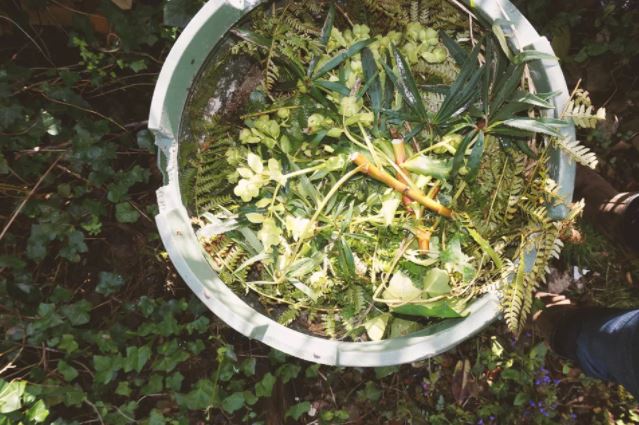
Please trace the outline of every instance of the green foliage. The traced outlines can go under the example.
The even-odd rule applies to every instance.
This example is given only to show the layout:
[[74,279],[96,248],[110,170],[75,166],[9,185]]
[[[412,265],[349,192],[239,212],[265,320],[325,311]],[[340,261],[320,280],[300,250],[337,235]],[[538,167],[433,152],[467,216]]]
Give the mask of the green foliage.
[[[0,68],[0,206],[3,230],[15,210],[26,200],[2,238],[0,268],[2,378],[0,382],[0,425],[97,423],[114,424],[265,423],[273,418],[291,423],[479,423],[520,423],[523,417],[529,423],[636,423],[638,414],[633,399],[619,388],[584,378],[574,369],[550,355],[525,329],[515,347],[503,328],[497,326],[432,361],[377,370],[333,368],[295,360],[245,340],[219,322],[176,277],[161,249],[155,230],[142,215],[153,216],[154,190],[161,184],[148,131],[136,132],[146,115],[155,76],[177,33],[175,28],[162,26],[162,12],[184,24],[197,2],[169,1],[156,6],[134,1],[134,9],[123,12],[111,2],[102,2],[97,13],[107,16],[114,32],[108,36],[94,33],[86,15],[73,14],[73,26],[63,29],[30,25],[23,10],[13,11],[11,3],[0,5],[1,13],[14,19],[58,66],[54,68],[25,34],[0,19],[5,55]],[[627,271],[638,280],[636,263],[615,257],[615,247],[590,229],[585,229],[585,245],[567,247],[563,255],[567,262],[594,270],[580,297],[607,306],[636,307],[637,291],[625,282]],[[488,220],[472,216],[474,228],[484,237],[504,220],[511,220],[521,211],[522,179],[499,179],[505,166],[516,176],[527,166],[523,153],[507,158],[496,154],[495,145],[487,142],[485,154],[494,161],[482,162],[477,191],[501,185]],[[568,29],[585,44],[604,43],[607,49],[603,56],[631,58],[636,45],[629,30],[635,12],[619,8],[602,13],[596,28],[610,32],[611,38],[581,37],[590,27],[577,13],[540,21]],[[373,2],[385,22],[416,20],[449,31],[460,28],[453,18],[457,12],[444,0],[401,2]],[[370,299],[359,285],[344,291],[343,326],[370,306]],[[454,62],[417,65],[413,73],[431,73],[443,84],[452,84],[460,70]],[[469,358],[472,366],[465,379],[468,398],[460,400],[452,372],[456,363]],[[292,306],[281,315],[293,320],[321,322],[325,315]],[[297,10],[285,24],[299,34],[313,34],[304,24],[303,13]],[[355,199],[364,200],[372,194],[360,180],[344,190]],[[313,201],[315,181],[308,179],[300,208]],[[443,95],[435,93],[425,101],[428,112],[440,109]],[[541,234],[533,243],[552,255],[556,246]],[[391,249],[379,248],[381,270],[392,262]],[[49,2],[26,2],[46,17]],[[231,196],[221,195],[209,204],[230,207]],[[525,4],[547,13],[554,9],[537,0]],[[542,228],[543,215],[527,204],[526,209]],[[599,54],[597,46],[585,48],[587,61]],[[354,246],[372,243],[344,236]],[[472,255],[489,255],[478,245]],[[364,259],[353,256],[356,272]],[[333,207],[347,215],[349,205]],[[573,54],[584,46],[573,43]],[[132,227],[134,211],[141,215]],[[209,141],[222,139],[212,132]],[[321,17],[326,8],[311,13]],[[205,200],[198,208],[209,211]],[[340,12],[335,19],[344,24]]]

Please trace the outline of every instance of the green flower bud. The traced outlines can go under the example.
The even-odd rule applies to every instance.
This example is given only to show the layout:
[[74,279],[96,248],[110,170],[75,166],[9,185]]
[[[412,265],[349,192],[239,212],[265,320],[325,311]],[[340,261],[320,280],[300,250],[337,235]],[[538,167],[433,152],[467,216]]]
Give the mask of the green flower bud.
[[418,46],[414,43],[413,42],[409,42],[404,45],[404,46],[402,50],[409,64],[413,65],[417,63],[419,59],[418,54],[419,54],[419,50]]
[[311,133],[317,132],[323,125],[325,118],[324,116],[318,113],[316,113],[309,116],[307,123],[307,127],[310,129]]
[[288,119],[290,115],[290,109],[286,108],[280,108],[277,112],[277,116],[282,119]]
[[341,99],[340,105],[340,113],[346,117],[350,117],[358,113],[361,109],[363,105],[363,100],[361,99],[358,100],[355,96],[348,96]]
[[356,39],[365,39],[369,38],[370,30],[370,29],[367,25],[363,25],[357,24],[353,26],[353,33]]
[[431,51],[433,52],[423,52],[421,55],[427,62],[432,63],[441,63],[445,61],[448,57],[448,53],[446,49],[442,47],[437,47]]
[[296,86],[297,86],[297,90],[302,94],[306,94],[308,91],[308,90],[305,84],[302,80],[298,80]]
[[420,33],[423,29],[422,25],[420,23],[416,22],[410,22],[406,27],[406,34],[409,39],[414,41],[418,41]]
[[461,135],[457,134],[446,134],[442,139],[442,143],[448,144],[456,149],[460,144],[462,142],[463,138]]

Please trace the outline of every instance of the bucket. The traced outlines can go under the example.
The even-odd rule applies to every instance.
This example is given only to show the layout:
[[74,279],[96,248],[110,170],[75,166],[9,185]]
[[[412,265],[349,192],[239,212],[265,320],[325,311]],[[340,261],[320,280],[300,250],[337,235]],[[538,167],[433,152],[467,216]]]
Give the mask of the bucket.
[[[380,367],[413,362],[443,353],[479,332],[500,316],[498,287],[477,299],[469,306],[469,313],[465,318],[444,320],[407,336],[368,342],[348,342],[325,339],[296,331],[280,324],[259,312],[238,296],[222,282],[205,257],[192,225],[190,216],[181,195],[180,180],[180,151],[187,148],[184,132],[185,109],[197,81],[235,23],[263,1],[257,0],[211,0],[201,9],[184,30],[169,53],[159,76],[153,96],[148,124],[158,147],[158,165],[164,176],[164,184],[157,192],[159,211],[156,221],[160,235],[169,256],[180,275],[202,302],[217,316],[234,329],[244,335],[290,355],[316,363],[338,366]],[[462,0],[463,6],[487,29],[498,23],[507,36],[511,49],[516,53],[525,50],[533,50],[554,54],[548,39],[540,36],[515,6],[506,0]],[[529,67],[537,92],[559,92],[552,101],[556,108],[543,112],[547,117],[558,118],[570,97],[562,71],[556,60],[539,60],[530,63]],[[564,218],[568,211],[567,205],[572,199],[575,171],[575,162],[557,149],[551,152],[549,166],[552,178],[557,182],[564,204],[552,207],[551,215],[557,219]],[[562,130],[564,137],[575,140],[575,131],[572,125]],[[526,264],[532,264],[536,255],[533,251],[526,259]]]

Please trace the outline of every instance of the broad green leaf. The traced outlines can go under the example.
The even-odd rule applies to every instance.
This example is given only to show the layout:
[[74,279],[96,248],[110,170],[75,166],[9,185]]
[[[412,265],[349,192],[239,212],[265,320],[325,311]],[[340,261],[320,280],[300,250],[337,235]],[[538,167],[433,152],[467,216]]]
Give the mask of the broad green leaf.
[[255,385],[255,393],[258,398],[264,397],[270,397],[272,393],[273,386],[276,381],[276,379],[270,372],[265,374],[261,380]]
[[303,415],[308,413],[311,407],[311,402],[305,401],[296,404],[288,408],[285,415],[285,419],[289,417],[296,421],[298,421]]
[[410,108],[414,110],[421,119],[425,119],[427,116],[427,112],[413,75],[407,62],[395,45],[392,48],[393,55],[399,74],[396,79],[398,90]]
[[110,295],[116,292],[121,289],[125,282],[121,275],[116,274],[108,272],[100,272],[98,276],[98,283],[96,287],[96,292],[105,295]]
[[316,79],[321,77],[327,73],[341,65],[343,62],[361,51],[365,47],[372,43],[375,40],[371,38],[372,39],[362,40],[354,44],[349,48],[337,54],[337,55],[327,62],[314,74],[313,79]]
[[243,392],[236,392],[226,397],[222,402],[222,407],[227,413],[232,414],[244,406],[245,400]]
[[417,288],[411,279],[400,271],[396,271],[382,294],[382,298],[394,302],[409,302],[417,300],[421,298],[423,292],[421,288]]
[[443,300],[425,304],[406,304],[392,309],[393,312],[412,316],[447,318],[454,318],[463,317],[468,314],[464,310],[466,305],[458,301],[448,300]]
[[390,226],[393,222],[396,212],[401,203],[401,196],[396,192],[391,192],[382,202],[382,206],[379,213],[383,216],[385,226]]
[[133,223],[137,222],[140,217],[140,213],[128,202],[117,203],[116,206],[115,215],[118,222],[123,223]]
[[404,163],[402,167],[411,172],[414,173],[426,176],[431,176],[443,180],[448,178],[452,170],[452,161],[448,160],[438,159],[423,155],[419,155],[419,156],[412,158]]
[[76,378],[79,374],[76,368],[75,368],[63,360],[59,360],[57,365],[57,369],[63,377],[65,381],[69,382]]
[[423,327],[419,323],[413,320],[408,320],[395,317],[391,323],[389,338],[394,338],[403,337],[420,330]]
[[371,341],[378,341],[382,339],[386,331],[386,328],[390,319],[391,319],[391,315],[387,313],[384,313],[368,320],[363,324],[368,336]]
[[13,412],[20,409],[22,406],[21,400],[28,382],[20,380],[14,380],[8,383],[0,378],[0,413],[5,414]]
[[44,422],[50,413],[44,401],[39,399],[35,404],[30,407],[26,413],[26,418],[35,423],[40,423]]
[[142,369],[151,356],[151,350],[149,346],[145,345],[140,347],[131,346],[127,347],[126,353],[127,353],[126,357],[124,361],[124,371],[129,372],[134,370],[139,373]]
[[432,268],[425,274],[423,282],[423,286],[424,290],[428,295],[430,297],[434,297],[446,294],[450,292],[451,288],[449,284],[450,279],[448,273],[444,270],[437,268]]

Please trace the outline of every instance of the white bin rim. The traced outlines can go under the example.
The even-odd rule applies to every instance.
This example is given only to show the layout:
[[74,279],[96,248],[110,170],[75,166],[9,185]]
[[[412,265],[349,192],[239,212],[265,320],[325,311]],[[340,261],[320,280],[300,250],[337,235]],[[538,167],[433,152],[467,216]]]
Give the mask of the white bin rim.
[[[499,317],[499,293],[495,291],[485,294],[470,305],[470,314],[462,319],[448,319],[408,336],[372,342],[345,342],[325,339],[298,332],[282,325],[251,308],[222,282],[206,260],[192,227],[189,215],[182,202],[178,174],[179,130],[190,90],[207,58],[228,31],[238,20],[257,6],[263,0],[209,0],[189,23],[180,36],[166,59],[156,85],[151,106],[148,126],[153,133],[159,149],[158,164],[165,177],[165,185],[157,191],[159,211],[156,221],[162,241],[176,269],[191,289],[208,308],[231,327],[249,338],[253,338],[287,354],[316,363],[339,366],[377,367],[408,363],[443,353],[479,332]],[[502,25],[514,52],[531,49],[554,54],[548,39],[540,36],[513,4],[506,0],[460,0],[471,13],[490,25],[496,22]],[[529,69],[538,91],[561,93],[554,99],[555,109],[547,112],[555,118],[570,99],[565,79],[557,60],[545,60],[532,63]],[[560,196],[568,203],[572,198],[576,163],[559,151],[551,153],[550,167],[551,175],[559,183]],[[557,218],[565,216],[567,209],[565,205],[554,208],[552,212]],[[575,139],[575,130],[572,126],[564,131],[564,137]]]

